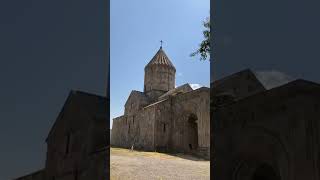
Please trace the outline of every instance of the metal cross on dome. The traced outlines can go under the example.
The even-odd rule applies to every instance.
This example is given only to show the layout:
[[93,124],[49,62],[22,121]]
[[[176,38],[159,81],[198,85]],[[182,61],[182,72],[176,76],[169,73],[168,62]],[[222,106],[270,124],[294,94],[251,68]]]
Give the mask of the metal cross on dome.
[[161,45],[160,48],[162,48],[163,41],[162,40],[160,41]]

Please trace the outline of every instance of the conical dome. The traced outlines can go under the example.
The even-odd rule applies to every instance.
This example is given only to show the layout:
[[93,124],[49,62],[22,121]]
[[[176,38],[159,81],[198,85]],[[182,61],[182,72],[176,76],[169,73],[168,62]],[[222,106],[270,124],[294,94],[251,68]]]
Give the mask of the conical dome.
[[174,66],[162,48],[161,46],[160,48],[153,58],[151,60],[146,66],[145,68],[156,65],[161,65],[170,67],[174,69],[174,71],[176,70]]
[[160,48],[153,58],[151,60],[145,67],[144,89],[144,91],[147,95],[149,97],[154,100],[155,100],[160,96],[175,87],[175,75],[176,69],[163,50],[161,46]]

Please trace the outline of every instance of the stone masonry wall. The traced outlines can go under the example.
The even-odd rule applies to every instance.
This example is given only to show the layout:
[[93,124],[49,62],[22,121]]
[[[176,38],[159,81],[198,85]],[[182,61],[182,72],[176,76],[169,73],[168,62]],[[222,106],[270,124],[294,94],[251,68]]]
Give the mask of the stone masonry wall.
[[154,89],[157,90],[168,91],[175,88],[175,73],[174,69],[164,66],[158,65],[160,66],[155,66],[149,67],[146,69],[145,70],[145,92],[147,92]]
[[191,115],[197,117],[197,136],[198,150],[203,152],[205,156],[209,156],[210,148],[210,109],[209,111],[210,95],[209,88],[201,88],[190,92],[179,95],[173,99],[173,108],[174,132],[172,137],[173,139],[173,146],[175,150],[183,150],[188,151],[189,147],[188,146],[188,142],[190,137],[187,136],[188,132],[188,121]]
[[[190,152],[190,144],[205,156],[208,157],[210,150],[210,116],[209,105],[210,101],[209,94],[209,88],[200,88],[200,89],[186,93],[171,96],[167,99],[159,101],[144,108],[134,114],[129,116],[125,115],[114,119],[112,133],[111,145],[120,147],[129,148],[133,145],[137,149],[163,151],[168,152],[172,151],[179,152]],[[194,131],[188,122],[191,115],[195,116],[197,120],[196,123],[197,125]],[[190,139],[193,139],[191,144]]]
[[[313,89],[313,87],[308,90],[306,86],[298,90],[293,87],[282,87],[271,90],[268,92],[258,94],[235,103],[218,109],[213,113],[214,131],[215,132],[213,141],[216,145],[213,154],[216,158],[216,172],[213,178],[233,179],[235,175],[239,176],[243,173],[253,170],[263,163],[269,165],[280,175],[282,180],[297,179],[319,179],[320,158],[320,139],[319,130],[320,124],[316,118],[320,116],[319,107],[319,99],[320,101],[319,89]],[[235,167],[238,167],[238,173],[233,172]],[[246,168],[242,168],[241,164],[245,164]]]
[[134,145],[134,148],[139,148],[147,150],[154,150],[154,136],[153,132],[155,119],[155,108],[151,106],[152,107],[147,107],[139,111],[135,114],[130,116],[122,116],[114,119],[113,122],[111,145],[117,147],[131,148],[132,145]]

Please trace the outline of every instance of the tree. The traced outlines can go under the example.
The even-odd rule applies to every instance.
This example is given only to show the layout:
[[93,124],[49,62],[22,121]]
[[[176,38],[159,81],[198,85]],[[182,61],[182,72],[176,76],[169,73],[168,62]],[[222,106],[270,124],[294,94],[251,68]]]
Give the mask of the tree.
[[205,29],[203,30],[204,40],[200,43],[199,48],[199,49],[192,53],[190,56],[193,57],[200,54],[200,60],[206,60],[208,58],[210,61],[210,50],[211,52],[210,43],[210,18],[206,18],[206,19],[207,20],[203,21],[203,25]]

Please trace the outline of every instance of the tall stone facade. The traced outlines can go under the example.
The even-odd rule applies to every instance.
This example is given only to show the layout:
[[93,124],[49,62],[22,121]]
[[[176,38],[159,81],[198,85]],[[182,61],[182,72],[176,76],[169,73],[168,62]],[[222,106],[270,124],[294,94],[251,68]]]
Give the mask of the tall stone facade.
[[210,128],[209,97],[210,89],[205,87],[193,90],[188,83],[175,88],[175,75],[176,69],[161,47],[156,54],[146,66],[145,71],[144,92],[132,91],[125,105],[124,115],[113,119],[113,124],[111,138],[111,146],[140,149],[150,151],[177,152],[193,153],[201,155],[208,158],[210,150]]
[[212,150],[211,154],[212,158],[212,170],[211,175],[213,179],[234,180],[294,180],[303,180],[307,179],[320,180],[320,124],[318,120],[320,116],[319,106],[320,98],[320,85],[316,83],[303,80],[295,80],[283,85],[268,90],[263,88],[258,80],[250,70],[245,70],[213,83],[211,86],[212,95],[211,108]]
[[47,155],[44,169],[16,179],[19,180],[80,180],[103,179],[107,179],[109,168],[108,163],[109,151],[107,134],[109,133],[106,128],[107,126],[107,108],[108,103],[106,98],[92,94],[79,91],[71,91],[63,107],[50,131],[46,140],[47,146]]

